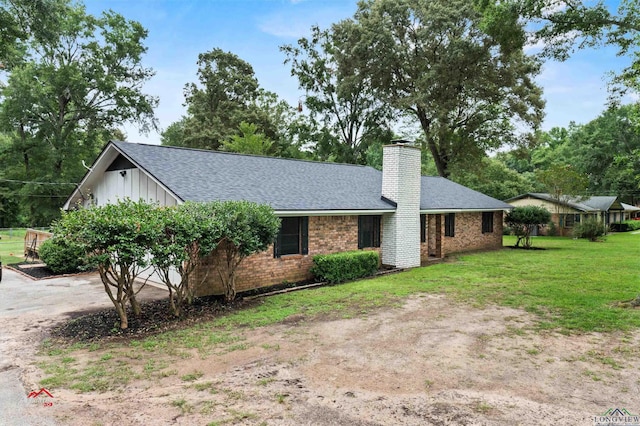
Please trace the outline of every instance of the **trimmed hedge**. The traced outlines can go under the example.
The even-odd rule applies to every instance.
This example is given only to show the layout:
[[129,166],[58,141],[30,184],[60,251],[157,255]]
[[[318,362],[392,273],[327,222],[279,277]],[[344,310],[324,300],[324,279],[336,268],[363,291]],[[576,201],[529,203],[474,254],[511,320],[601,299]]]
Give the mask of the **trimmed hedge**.
[[47,240],[42,243],[38,250],[39,257],[54,273],[58,274],[75,273],[87,269],[88,262],[82,246],[78,244],[63,238],[58,238],[54,237]]
[[621,223],[616,223],[610,224],[610,227],[612,231],[621,232],[625,232],[634,231],[640,229],[640,221],[638,220],[628,220]]
[[314,265],[311,270],[315,277],[318,279],[332,283],[338,283],[372,275],[378,270],[379,260],[379,254],[375,251],[353,251],[323,255],[317,255],[313,257]]

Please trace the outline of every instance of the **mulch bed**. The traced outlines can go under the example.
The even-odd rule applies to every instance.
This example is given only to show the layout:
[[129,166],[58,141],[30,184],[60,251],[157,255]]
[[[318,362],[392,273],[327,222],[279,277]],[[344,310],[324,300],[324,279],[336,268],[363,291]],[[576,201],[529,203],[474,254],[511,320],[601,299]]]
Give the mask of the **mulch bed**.
[[36,263],[32,262],[21,262],[15,264],[5,265],[9,268],[17,271],[21,273],[29,276],[35,279],[39,279],[54,278],[60,276],[52,271],[45,265],[39,262]]
[[238,300],[226,305],[220,297],[213,296],[208,297],[197,298],[192,305],[184,307],[181,317],[177,318],[171,313],[168,300],[160,300],[141,303],[142,311],[140,317],[135,317],[132,311],[128,308],[128,329],[120,329],[120,320],[115,308],[110,308],[92,312],[82,311],[72,313],[72,319],[51,329],[51,337],[68,343],[105,341],[110,340],[125,340],[137,339],[215,319],[223,315],[260,302]]
[[[141,303],[141,313],[139,317],[134,316],[130,307],[127,312],[128,322],[128,329],[120,329],[120,319],[114,307],[95,311],[78,311],[70,313],[71,319],[53,328],[50,334],[52,338],[63,343],[73,344],[77,342],[116,341],[137,339],[176,329],[180,329],[191,325],[216,319],[223,315],[261,303],[256,297],[294,289],[298,287],[303,288],[326,285],[331,285],[310,280],[299,282],[282,284],[260,288],[238,294],[238,298],[230,303],[225,303],[223,296],[211,296],[196,298],[192,305],[184,306],[180,317],[175,317],[171,312],[168,299],[145,302]],[[45,266],[32,266],[33,262],[10,265],[13,269],[37,279],[60,277]],[[379,274],[391,273],[399,270],[389,270],[379,271]]]

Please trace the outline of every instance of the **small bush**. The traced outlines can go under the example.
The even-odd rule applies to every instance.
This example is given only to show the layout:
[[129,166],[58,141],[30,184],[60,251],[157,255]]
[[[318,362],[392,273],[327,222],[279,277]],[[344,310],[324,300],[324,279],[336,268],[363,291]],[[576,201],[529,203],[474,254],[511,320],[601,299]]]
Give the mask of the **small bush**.
[[40,259],[56,274],[75,273],[87,268],[87,260],[83,248],[79,245],[63,238],[58,238],[54,237],[47,240],[42,243],[38,250]]
[[585,238],[591,241],[597,241],[602,239],[606,234],[606,230],[604,224],[596,219],[588,219],[579,224],[575,224],[573,230],[573,236],[576,238]]
[[379,254],[375,251],[354,251],[324,255],[317,255],[313,257],[314,265],[311,271],[318,279],[332,283],[338,283],[364,277],[371,275],[377,271],[379,263]]
[[556,236],[558,235],[558,231],[556,225],[553,221],[550,221],[547,225],[547,230],[546,235],[549,236]]

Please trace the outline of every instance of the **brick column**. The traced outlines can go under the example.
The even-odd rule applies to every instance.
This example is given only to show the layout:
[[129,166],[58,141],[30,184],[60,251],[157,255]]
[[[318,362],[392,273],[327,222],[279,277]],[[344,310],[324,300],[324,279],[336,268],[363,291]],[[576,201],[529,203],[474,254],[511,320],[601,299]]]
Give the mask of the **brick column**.
[[382,196],[396,203],[397,207],[394,213],[383,215],[382,258],[383,264],[406,268],[420,266],[420,218],[421,166],[421,154],[419,149],[404,143],[398,143],[383,146],[383,163]]

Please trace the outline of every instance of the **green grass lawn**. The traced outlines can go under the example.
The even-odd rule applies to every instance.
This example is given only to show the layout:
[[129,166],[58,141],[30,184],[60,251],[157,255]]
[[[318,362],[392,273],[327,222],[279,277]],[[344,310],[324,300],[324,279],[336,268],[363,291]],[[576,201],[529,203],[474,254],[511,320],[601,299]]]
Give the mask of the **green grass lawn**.
[[[265,299],[261,306],[236,313],[218,320],[219,325],[233,326],[242,324],[252,326],[276,322],[296,313],[311,315],[322,313],[340,313],[345,316],[352,316],[376,306],[400,303],[403,297],[422,292],[445,293],[462,302],[481,307],[488,304],[494,304],[524,309],[537,315],[540,328],[550,328],[565,331],[599,331],[626,330],[640,327],[640,310],[627,309],[612,307],[615,302],[632,299],[640,293],[640,234],[622,233],[610,235],[604,242],[594,242],[564,238],[534,237],[534,246],[546,250],[518,250],[507,248],[499,251],[462,255],[455,261],[415,269],[405,272],[357,282],[276,296]],[[515,244],[515,238],[505,237],[504,246]]]
[[0,259],[4,265],[21,262],[24,261],[24,238],[26,231],[23,227],[10,230],[4,230],[0,231]]

